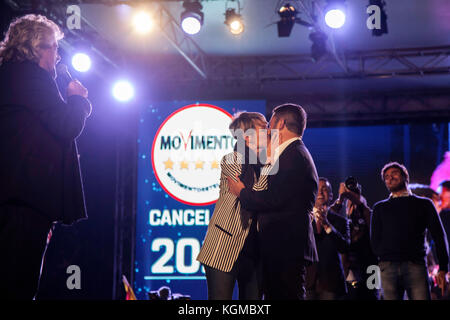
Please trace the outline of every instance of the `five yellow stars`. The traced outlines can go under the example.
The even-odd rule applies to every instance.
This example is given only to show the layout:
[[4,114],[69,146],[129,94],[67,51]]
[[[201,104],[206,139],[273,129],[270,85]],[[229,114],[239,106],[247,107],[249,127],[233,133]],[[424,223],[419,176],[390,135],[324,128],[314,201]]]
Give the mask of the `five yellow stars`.
[[[171,169],[173,169],[174,162],[169,158],[167,161],[163,161],[166,170]],[[204,167],[205,161],[198,160],[195,162],[195,169],[204,169]],[[189,162],[185,160],[182,160],[184,161],[179,162],[181,171],[183,169],[189,169]],[[213,160],[212,162],[211,160],[211,169],[219,169],[219,163],[217,160]]]

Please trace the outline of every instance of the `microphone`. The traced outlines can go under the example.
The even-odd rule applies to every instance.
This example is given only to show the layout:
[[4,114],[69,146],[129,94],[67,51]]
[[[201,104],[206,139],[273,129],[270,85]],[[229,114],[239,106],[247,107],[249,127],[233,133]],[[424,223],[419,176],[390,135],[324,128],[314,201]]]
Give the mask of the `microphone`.
[[73,82],[73,79],[70,73],[69,73],[67,65],[63,64],[64,63],[59,63],[56,68],[58,78],[59,77],[67,86],[72,80]]
[[69,73],[67,65],[63,64],[64,63],[59,63],[56,67],[56,74],[57,72],[56,82],[59,89],[61,95],[64,100],[67,101],[67,90],[69,83],[74,80],[73,79],[70,73]]

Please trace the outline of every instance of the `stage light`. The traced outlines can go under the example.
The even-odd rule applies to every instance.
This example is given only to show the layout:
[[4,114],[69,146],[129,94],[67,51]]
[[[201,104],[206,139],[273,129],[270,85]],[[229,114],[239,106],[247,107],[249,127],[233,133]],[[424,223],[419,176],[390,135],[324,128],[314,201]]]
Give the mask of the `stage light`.
[[278,36],[281,37],[289,37],[295,22],[296,22],[296,17],[298,13],[294,6],[293,6],[288,3],[287,3],[281,7],[278,11],[278,13],[281,19],[277,22],[278,32]]
[[342,27],[345,23],[346,16],[344,12],[338,9],[333,9],[328,11],[325,15],[325,21],[328,26],[334,29],[337,29]]
[[115,99],[119,101],[124,102],[128,101],[134,97],[134,89],[131,83],[125,80],[120,80],[122,81],[119,81],[114,84],[112,92]]
[[145,34],[151,31],[153,27],[153,21],[151,17],[148,13],[142,11],[138,13],[133,17],[133,25],[135,29],[138,33]]
[[345,23],[346,19],[346,15],[345,0],[328,0],[328,4],[325,9],[325,14],[324,18],[326,23],[330,28],[337,29],[341,28]]
[[235,10],[236,9],[230,8],[226,10],[225,17],[225,23],[228,27],[231,33],[235,35],[241,34],[244,30],[243,18],[242,17],[238,12],[237,14]]
[[197,34],[200,30],[203,24],[203,20],[204,16],[202,12],[202,6],[198,0],[190,0],[192,1],[185,0],[183,4],[185,11],[181,15],[181,26],[184,32],[192,35]]
[[316,62],[323,56],[327,53],[327,45],[326,47],[327,36],[324,32],[320,31],[315,31],[309,35],[309,37],[313,44],[312,43],[311,50],[311,54],[313,58]]
[[200,31],[201,27],[201,23],[200,22],[197,18],[191,17],[187,17],[182,20],[182,28],[184,31],[185,32],[192,35],[196,34]]
[[76,53],[72,58],[72,65],[75,70],[81,72],[85,72],[89,70],[91,66],[91,60],[89,56],[87,54],[83,53]]

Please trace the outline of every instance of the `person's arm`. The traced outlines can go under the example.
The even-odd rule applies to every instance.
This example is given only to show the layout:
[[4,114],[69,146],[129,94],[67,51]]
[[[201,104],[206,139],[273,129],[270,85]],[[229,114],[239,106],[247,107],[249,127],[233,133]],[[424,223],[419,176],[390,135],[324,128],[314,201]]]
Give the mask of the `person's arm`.
[[380,217],[379,206],[375,205],[373,209],[371,218],[370,223],[370,241],[372,249],[375,255],[378,257],[380,256],[382,229],[382,225]]
[[427,215],[427,227],[430,231],[433,239],[435,243],[436,247],[437,256],[440,270],[446,272],[448,271],[449,257],[448,249],[447,236],[443,227],[439,216],[434,206],[431,201],[426,201],[425,206],[425,211]]
[[237,178],[241,173],[242,163],[242,155],[236,152],[232,152],[232,153],[227,154],[222,157],[220,165],[221,167],[221,174],[225,177],[231,177],[235,182]]
[[241,190],[238,197],[239,197],[242,207],[248,210],[263,213],[269,211],[273,211],[282,208],[294,195],[296,191],[294,180],[291,176],[296,176],[294,172],[291,172],[292,175],[287,175],[286,172],[278,172],[269,182],[268,189],[261,191],[255,191],[249,188],[245,188]]
[[282,208],[302,191],[304,197],[310,197],[311,202],[314,203],[314,198],[317,191],[318,182],[314,175],[314,169],[311,165],[308,160],[298,153],[293,153],[291,157],[282,159],[283,155],[280,157],[280,161],[278,171],[272,175],[268,175],[268,186],[267,190],[255,191],[250,188],[243,188],[242,182],[240,187],[234,188],[233,183],[236,187],[236,183],[231,182],[230,188],[235,191],[231,191],[239,197],[242,207],[250,211],[255,211],[259,214],[263,214],[273,212]]
[[334,214],[334,216],[329,215],[322,223],[325,231],[327,235],[333,238],[340,253],[346,253],[350,244],[350,230],[349,223],[348,219]]
[[37,69],[27,73],[14,75],[14,84],[13,88],[14,92],[14,104],[23,105],[32,112],[37,115],[47,129],[56,136],[64,140],[72,140],[79,136],[83,129],[86,118],[90,115],[92,108],[90,102],[84,97],[80,95],[69,95],[66,104],[62,99],[54,80],[42,70]]
[[368,229],[367,230],[367,231],[370,230],[371,216],[371,210],[366,204],[362,202],[360,206],[359,205],[358,209],[363,211],[362,212],[363,217]]
[[338,199],[330,206],[330,210],[335,213],[337,214],[346,215],[346,212],[343,212],[344,203],[345,202],[339,199]]
[[341,182],[339,188],[339,194],[337,200],[332,204],[330,208],[333,212],[338,213],[340,213],[343,207],[344,203],[344,202],[346,199],[344,195],[345,192],[349,190],[345,187],[345,183],[343,182]]
[[436,277],[437,286],[441,289],[443,296],[448,286],[448,283],[446,279],[446,273],[448,272],[449,260],[448,245],[447,236],[435,207],[431,201],[427,199],[426,204],[425,212],[427,213],[427,227],[430,232],[433,239],[435,243],[436,247],[437,256],[439,264],[439,271]]

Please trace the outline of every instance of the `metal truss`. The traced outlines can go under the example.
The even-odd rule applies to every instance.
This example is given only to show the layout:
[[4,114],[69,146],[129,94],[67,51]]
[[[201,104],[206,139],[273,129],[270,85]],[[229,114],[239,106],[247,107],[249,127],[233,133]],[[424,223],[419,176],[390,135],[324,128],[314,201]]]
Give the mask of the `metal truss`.
[[[110,6],[124,4],[132,6],[136,6],[144,4],[151,4],[158,20],[158,25],[163,34],[168,41],[199,75],[203,79],[207,79],[206,60],[206,55],[193,39],[188,36],[181,28],[179,23],[165,7],[163,3],[166,2],[183,1],[179,0],[126,1],[122,0],[86,0],[70,1],[64,0],[60,1],[54,0],[39,1],[27,0],[8,0],[4,1],[15,11],[24,11],[41,12],[47,15],[69,34],[70,37],[61,41],[63,49],[70,53],[75,50],[70,40],[80,41],[88,43],[94,53],[98,55],[108,66],[118,70],[124,59],[118,50],[115,50],[107,40],[103,39],[97,29],[82,14],[81,17],[83,25],[82,31],[67,29],[65,25],[66,17],[66,9],[68,5],[75,4],[101,4]],[[97,71],[100,75],[106,72]],[[110,57],[111,53],[116,56]],[[108,51],[108,55],[104,53]]]
[[118,132],[117,136],[116,155],[116,185],[114,225],[114,253],[112,298],[118,300],[124,300],[125,296],[125,292],[122,280],[122,275],[126,276],[131,286],[134,287],[134,272],[136,225],[137,165],[137,128],[138,116],[137,112],[132,112],[123,118],[124,125],[117,128]]
[[165,37],[178,52],[203,79],[206,79],[208,73],[206,67],[206,55],[193,39],[186,35],[186,33],[181,28],[178,22],[164,6],[160,4],[156,6],[158,20],[158,24]]
[[[342,55],[345,68],[344,70],[331,53],[316,63],[309,54],[296,55],[232,57],[220,57],[208,56],[207,60],[209,81],[237,81],[257,83],[330,79],[353,79],[376,78],[387,78],[403,76],[450,75],[450,46],[413,48],[346,52]],[[179,65],[174,65],[172,70],[165,70],[168,77],[175,81],[184,82],[196,81],[200,79]]]
[[[305,96],[294,98],[292,102],[298,103],[304,107],[308,114],[308,125],[313,127],[341,125],[358,125],[417,122],[450,122],[450,93],[447,89],[442,91],[428,92],[399,92],[383,93],[367,95],[356,95],[341,97],[330,97]],[[269,111],[275,106],[285,102],[272,100],[268,102]]]

